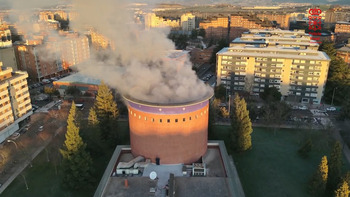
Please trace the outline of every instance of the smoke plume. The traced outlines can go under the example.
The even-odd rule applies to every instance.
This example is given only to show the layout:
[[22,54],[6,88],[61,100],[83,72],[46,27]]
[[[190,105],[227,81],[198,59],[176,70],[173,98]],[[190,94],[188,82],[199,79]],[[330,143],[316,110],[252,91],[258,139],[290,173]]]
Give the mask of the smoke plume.
[[166,37],[169,30],[161,29],[154,29],[146,30],[134,22],[133,18],[133,14],[129,9],[128,2],[121,0],[102,0],[98,1],[90,0],[75,0],[73,3],[80,17],[71,23],[73,30],[84,30],[88,26],[93,28],[110,39],[113,43],[115,50],[96,55],[87,63],[78,66],[78,70],[84,74],[102,80],[123,94],[129,95],[134,98],[146,101],[163,103],[186,102],[196,100],[212,92],[212,89],[198,79],[189,62],[187,57],[182,62],[168,56],[175,50],[174,44]]

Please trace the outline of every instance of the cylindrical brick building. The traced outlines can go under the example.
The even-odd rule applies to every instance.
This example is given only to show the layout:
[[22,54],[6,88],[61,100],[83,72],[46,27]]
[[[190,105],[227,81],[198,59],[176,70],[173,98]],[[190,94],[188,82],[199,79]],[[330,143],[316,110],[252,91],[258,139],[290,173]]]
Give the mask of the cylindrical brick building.
[[189,164],[196,161],[205,154],[207,147],[208,115],[209,113],[209,101],[211,94],[203,98],[192,102],[185,103],[159,104],[142,101],[125,96],[123,96],[128,106],[130,133],[130,137],[131,149],[134,156],[143,156],[151,159],[154,163],[158,157],[161,164],[173,164],[182,163]]

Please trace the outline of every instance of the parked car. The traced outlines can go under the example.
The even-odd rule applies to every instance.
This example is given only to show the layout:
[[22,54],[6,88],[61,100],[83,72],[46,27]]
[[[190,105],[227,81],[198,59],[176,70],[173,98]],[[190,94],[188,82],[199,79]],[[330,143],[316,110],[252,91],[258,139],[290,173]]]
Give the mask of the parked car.
[[44,131],[43,130],[43,126],[40,126],[38,130],[38,132]]
[[336,108],[334,107],[329,107],[325,109],[328,111],[336,111]]
[[299,106],[298,109],[303,110],[308,110],[308,107],[306,106]]
[[299,109],[299,106],[292,106],[292,109]]
[[43,79],[42,82],[46,84],[50,83],[51,81],[48,79]]
[[15,140],[19,138],[20,137],[20,133],[16,132],[12,134],[10,138],[11,140]]

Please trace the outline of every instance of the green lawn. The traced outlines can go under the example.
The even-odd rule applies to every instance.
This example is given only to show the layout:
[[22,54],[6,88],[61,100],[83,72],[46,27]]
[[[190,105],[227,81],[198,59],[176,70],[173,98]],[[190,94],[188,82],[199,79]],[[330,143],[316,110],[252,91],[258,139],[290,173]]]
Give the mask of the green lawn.
[[[245,193],[247,197],[258,197],[262,196],[275,197],[289,196],[294,197],[301,197],[308,196],[307,191],[308,181],[314,172],[320,162],[323,155],[329,156],[334,142],[328,134],[324,131],[311,131],[290,129],[276,130],[261,128],[254,128],[252,139],[253,149],[243,153],[234,153],[233,155],[236,167],[240,177]],[[303,159],[298,155],[297,151],[305,138],[313,138],[313,148],[308,158]],[[230,128],[227,126],[216,126],[215,129],[217,139],[225,140],[226,147],[229,143],[228,141]],[[349,168],[349,164],[344,165],[344,172]]]
[[[18,176],[11,184],[1,195],[3,197],[31,197],[35,196],[46,197],[84,197],[93,196],[95,191],[113,152],[116,147],[104,147],[104,150],[98,151],[91,153],[94,163],[94,185],[88,187],[78,191],[69,190],[63,187],[61,183],[62,177],[61,169],[59,164],[57,168],[57,176],[56,173],[55,163],[60,163],[57,157],[57,142],[53,142],[47,149],[50,156],[50,162],[47,162],[47,156],[45,150],[37,156],[33,162],[33,167],[27,167],[22,173],[26,178],[30,190],[27,190],[22,176]],[[129,142],[128,135],[129,137],[128,122],[119,122],[118,125],[120,135],[124,144]],[[60,146],[63,143],[59,142]]]
[[[261,197],[259,196],[278,197],[288,196],[295,197],[302,197],[307,196],[307,182],[317,167],[323,155],[328,155],[334,143],[330,136],[323,131],[311,131],[286,129],[273,131],[272,129],[255,128],[252,135],[253,149],[241,154],[233,153],[234,160],[246,195],[248,197]],[[57,149],[57,143],[51,143],[48,151],[50,155],[51,161],[47,163],[45,150],[34,160],[32,168],[28,167],[22,174],[26,177],[29,187],[27,191],[22,176],[18,176],[8,188],[4,192],[1,196],[8,197],[30,197],[34,196],[53,197],[80,197],[93,196],[94,192],[115,148],[113,147],[106,147],[101,151],[95,151],[91,154],[93,158],[95,171],[94,178],[94,185],[79,191],[71,191],[66,189],[61,186],[62,175],[60,171],[60,166],[57,167],[58,171],[57,176],[54,163],[57,158],[52,153],[52,149]],[[297,154],[300,145],[307,136],[313,139],[313,149],[308,158],[304,159]],[[230,126],[215,126],[215,138],[219,140],[224,140],[226,145],[229,146],[229,138]],[[128,132],[128,122],[119,122],[119,129],[123,144],[129,143]],[[344,169],[350,169],[348,164],[345,165]]]

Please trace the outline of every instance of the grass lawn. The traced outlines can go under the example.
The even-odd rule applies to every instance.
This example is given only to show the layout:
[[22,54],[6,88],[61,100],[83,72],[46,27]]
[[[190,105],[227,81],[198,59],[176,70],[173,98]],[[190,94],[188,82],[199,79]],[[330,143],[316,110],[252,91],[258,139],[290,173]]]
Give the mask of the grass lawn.
[[[56,173],[55,163],[59,163],[57,157],[57,146],[54,141],[47,147],[51,162],[47,162],[47,156],[45,150],[37,156],[33,162],[33,167],[27,167],[22,173],[26,178],[30,190],[27,190],[22,176],[18,176],[1,195],[3,197],[31,197],[35,196],[46,197],[84,197],[93,196],[94,193],[115,148],[116,147],[109,147],[104,149],[103,154],[91,153],[94,163],[94,184],[91,186],[78,191],[68,190],[61,185],[63,176],[59,164],[57,168],[57,176]],[[123,142],[128,143],[129,141],[128,137],[129,135],[128,122],[121,122],[118,123],[119,132]],[[56,157],[51,154],[51,149],[55,151]],[[62,145],[61,141],[59,144]]]
[[[321,156],[325,155],[329,158],[330,152],[333,146],[334,142],[329,135],[324,131],[313,131],[290,129],[276,130],[261,128],[254,128],[252,135],[252,139],[253,149],[243,153],[234,153],[233,155],[236,167],[238,171],[245,193],[247,197],[258,197],[262,196],[275,197],[289,196],[293,197],[296,196],[300,197],[309,196],[307,192],[308,181],[316,169],[321,160]],[[303,141],[307,137],[312,138],[313,146],[308,158],[301,158],[297,152]],[[226,147],[228,145],[230,126],[215,126],[216,139],[225,140]],[[349,169],[349,165],[344,158],[343,160],[345,164],[343,172]]]
[[[254,128],[252,136],[253,149],[241,154],[233,153],[234,160],[246,195],[248,197],[255,197],[266,196],[271,197],[296,196],[301,197],[308,196],[307,191],[307,183],[320,161],[323,155],[329,156],[329,154],[334,142],[328,134],[323,131],[313,131],[286,129],[280,130],[276,130],[260,128]],[[104,147],[104,151],[95,151],[91,153],[94,163],[95,172],[93,185],[80,191],[72,191],[65,188],[61,185],[62,175],[59,164],[56,172],[55,163],[57,163],[57,146],[62,145],[62,141],[58,143],[52,142],[48,148],[51,162],[47,162],[45,150],[33,161],[33,167],[29,167],[22,172],[26,179],[30,190],[26,190],[23,177],[19,175],[4,192],[1,196],[8,197],[30,197],[34,196],[53,197],[80,197],[93,196],[95,190],[115,148],[113,147]],[[302,158],[296,153],[303,141],[308,137],[313,139],[313,148],[308,158]],[[230,126],[215,126],[215,138],[219,140],[224,140],[226,145],[229,146]],[[128,144],[129,140],[128,127],[128,122],[119,122],[119,129],[123,144]],[[56,158],[52,153],[51,149],[56,149]],[[350,169],[347,162],[343,170]],[[91,147],[95,147],[94,143]]]

